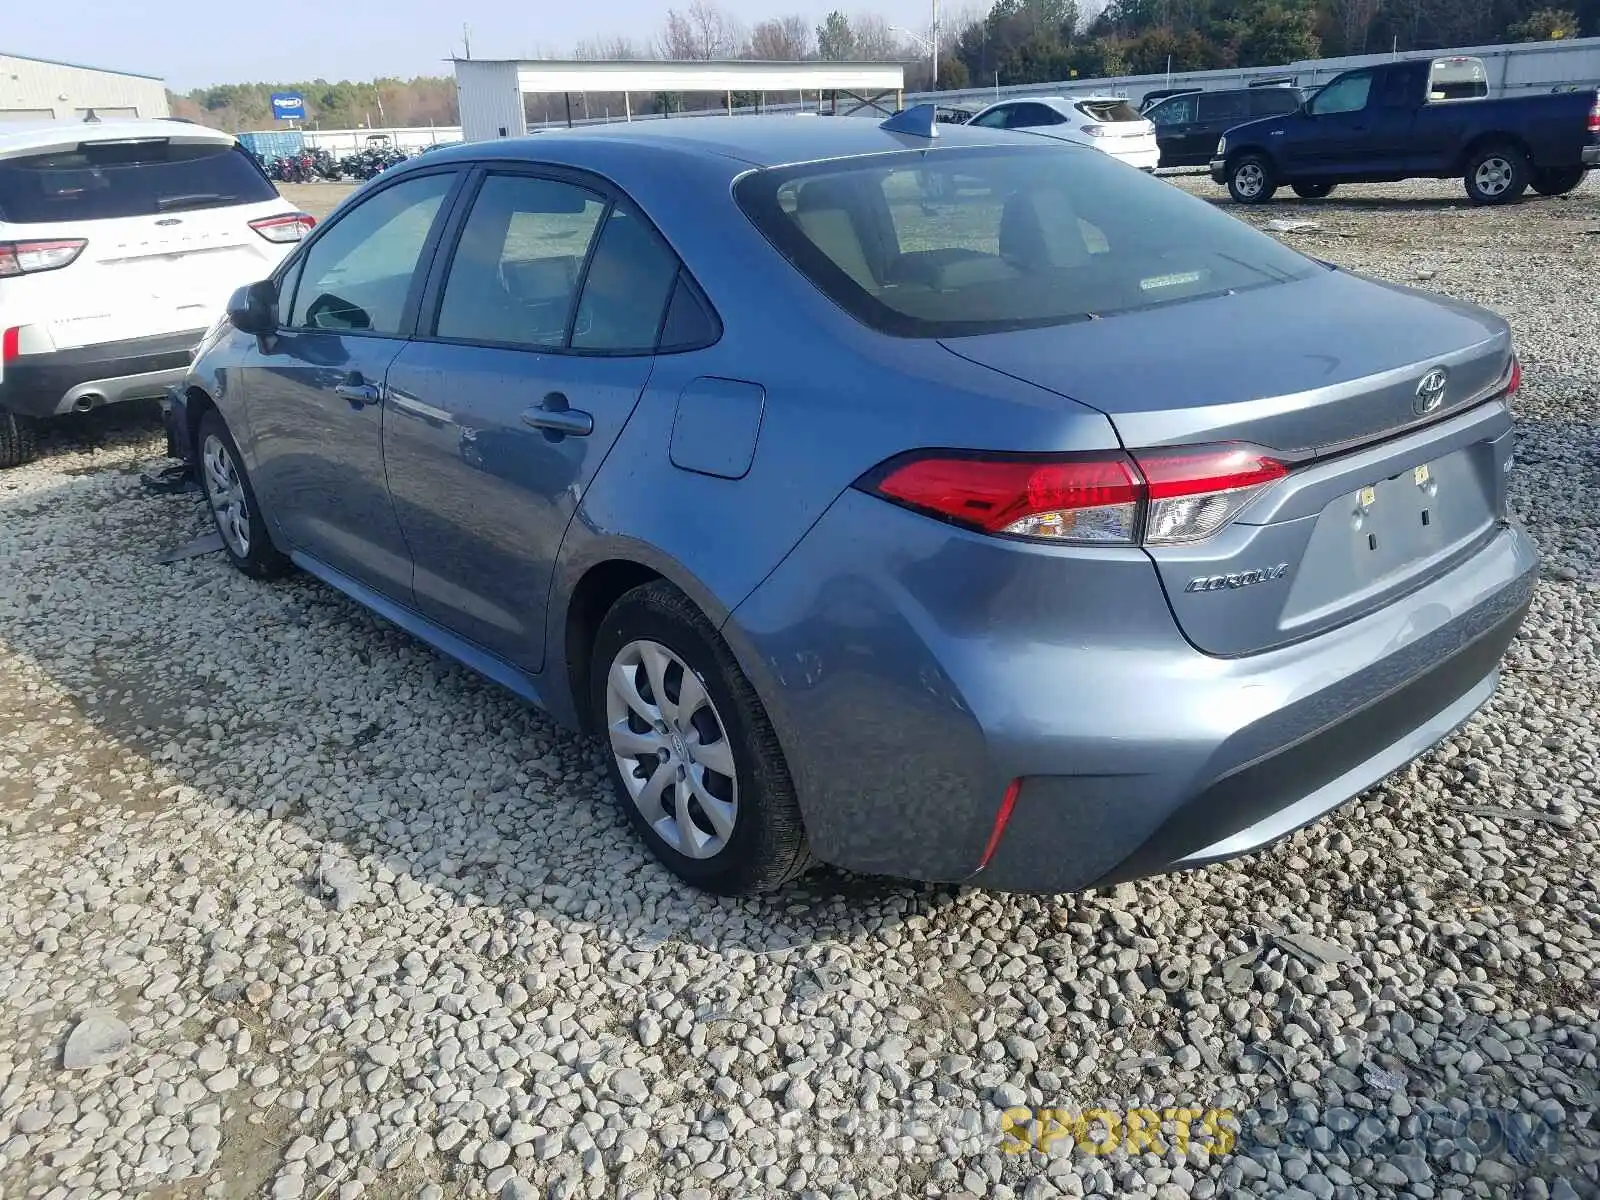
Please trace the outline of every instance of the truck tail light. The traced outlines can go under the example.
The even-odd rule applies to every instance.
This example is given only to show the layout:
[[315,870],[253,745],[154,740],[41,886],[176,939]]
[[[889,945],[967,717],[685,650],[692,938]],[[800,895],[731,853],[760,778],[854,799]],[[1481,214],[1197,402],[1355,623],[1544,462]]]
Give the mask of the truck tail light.
[[59,269],[69,265],[78,258],[88,243],[83,239],[52,239],[8,242],[0,242],[0,278]]
[[0,332],[0,364],[9,363],[20,356],[20,327],[9,327]]
[[1587,123],[1587,131],[1592,134],[1600,134],[1600,97],[1597,98],[1589,113]]
[[249,222],[250,227],[261,236],[270,242],[277,243],[291,243],[300,241],[316,225],[316,219],[308,214],[297,212],[253,220]]
[[1210,537],[1234,518],[1261,490],[1287,474],[1288,467],[1258,448],[1235,443],[1111,454],[1059,456],[942,451],[915,452],[892,459],[860,479],[856,486],[902,506],[985,533],[1080,545],[1156,545],[1189,543]]

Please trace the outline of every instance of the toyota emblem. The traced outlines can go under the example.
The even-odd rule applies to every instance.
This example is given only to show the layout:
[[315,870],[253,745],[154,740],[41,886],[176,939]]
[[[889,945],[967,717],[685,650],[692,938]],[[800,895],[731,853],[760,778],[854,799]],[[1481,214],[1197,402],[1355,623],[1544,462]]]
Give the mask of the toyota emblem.
[[1442,405],[1447,391],[1448,373],[1442,368],[1435,368],[1427,373],[1417,385],[1413,407],[1417,415],[1424,415],[1434,412]]

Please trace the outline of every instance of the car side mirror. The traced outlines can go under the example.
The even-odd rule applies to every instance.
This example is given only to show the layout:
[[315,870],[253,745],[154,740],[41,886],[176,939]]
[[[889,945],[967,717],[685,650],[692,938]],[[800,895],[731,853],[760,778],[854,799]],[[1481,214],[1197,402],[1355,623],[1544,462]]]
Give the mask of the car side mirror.
[[278,323],[276,286],[270,278],[236,289],[227,305],[227,316],[231,324],[241,332],[258,336],[267,336],[275,332]]

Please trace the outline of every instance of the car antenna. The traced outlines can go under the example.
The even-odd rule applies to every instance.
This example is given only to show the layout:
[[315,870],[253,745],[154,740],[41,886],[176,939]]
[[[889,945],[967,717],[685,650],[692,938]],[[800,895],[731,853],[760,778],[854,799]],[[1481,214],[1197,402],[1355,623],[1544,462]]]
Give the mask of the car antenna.
[[929,103],[924,103],[900,111],[881,123],[880,128],[888,132],[923,138],[937,138],[939,135],[936,105]]

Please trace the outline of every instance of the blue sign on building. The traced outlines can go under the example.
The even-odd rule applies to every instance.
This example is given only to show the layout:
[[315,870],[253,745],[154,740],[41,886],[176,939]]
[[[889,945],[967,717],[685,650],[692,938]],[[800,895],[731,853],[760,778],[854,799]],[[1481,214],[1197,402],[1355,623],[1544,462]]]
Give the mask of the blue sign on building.
[[282,120],[304,120],[306,115],[303,95],[292,93],[275,93],[270,96],[274,119]]

